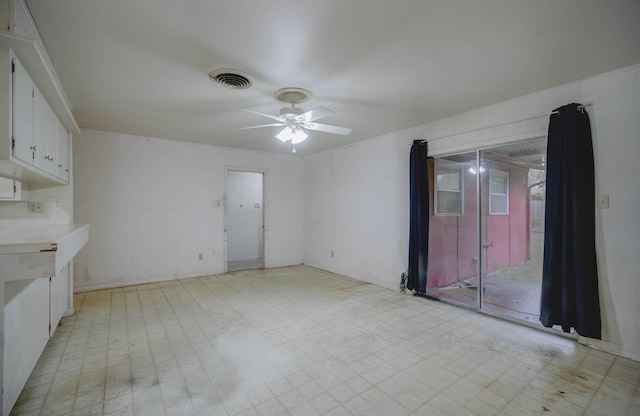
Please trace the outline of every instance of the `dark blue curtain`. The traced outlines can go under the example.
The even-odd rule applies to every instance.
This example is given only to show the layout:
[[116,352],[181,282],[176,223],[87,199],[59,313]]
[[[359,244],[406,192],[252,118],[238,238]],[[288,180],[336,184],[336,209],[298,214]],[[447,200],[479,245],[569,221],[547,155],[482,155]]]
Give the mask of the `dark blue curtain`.
[[415,140],[411,148],[410,157],[410,205],[409,262],[407,288],[413,290],[422,295],[426,294],[427,269],[428,261],[429,217],[429,188],[427,143],[420,140]]
[[595,193],[594,160],[589,116],[580,105],[574,103],[559,108],[551,115],[548,134],[544,253],[540,321],[546,327],[560,325],[565,333],[572,327],[582,336],[601,339],[601,323],[595,245]]

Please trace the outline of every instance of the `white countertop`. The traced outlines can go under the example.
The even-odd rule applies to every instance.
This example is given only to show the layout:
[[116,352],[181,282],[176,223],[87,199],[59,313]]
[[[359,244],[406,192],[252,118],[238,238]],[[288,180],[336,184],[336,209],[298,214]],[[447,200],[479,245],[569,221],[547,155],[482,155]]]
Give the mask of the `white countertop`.
[[44,250],[49,250],[53,251],[57,250],[57,245],[64,240],[77,233],[88,233],[89,224],[68,224],[66,225],[47,225],[6,234],[0,235],[0,254],[8,254],[29,253],[38,252]]

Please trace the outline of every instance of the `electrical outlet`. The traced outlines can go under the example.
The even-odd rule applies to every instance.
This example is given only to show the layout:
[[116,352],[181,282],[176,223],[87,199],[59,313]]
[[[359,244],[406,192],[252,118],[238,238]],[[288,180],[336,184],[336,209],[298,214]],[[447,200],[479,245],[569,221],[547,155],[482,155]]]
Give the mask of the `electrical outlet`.
[[28,213],[43,213],[44,211],[44,204],[41,202],[30,202],[32,201],[28,202]]

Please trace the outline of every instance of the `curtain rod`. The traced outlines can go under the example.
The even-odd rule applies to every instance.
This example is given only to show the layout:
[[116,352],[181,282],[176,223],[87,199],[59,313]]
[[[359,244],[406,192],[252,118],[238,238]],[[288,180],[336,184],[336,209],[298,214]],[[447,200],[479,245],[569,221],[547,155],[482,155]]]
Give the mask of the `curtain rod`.
[[[516,123],[527,121],[543,117],[547,117],[552,115],[556,115],[560,112],[554,110],[553,112],[540,115],[523,119],[492,125],[484,127],[462,132],[457,133],[445,136],[438,137],[433,139],[425,139],[420,142],[421,144],[426,142],[448,138],[477,131],[493,128]],[[587,102],[587,103],[579,105],[578,108],[581,112],[587,107],[594,105],[592,102]]]

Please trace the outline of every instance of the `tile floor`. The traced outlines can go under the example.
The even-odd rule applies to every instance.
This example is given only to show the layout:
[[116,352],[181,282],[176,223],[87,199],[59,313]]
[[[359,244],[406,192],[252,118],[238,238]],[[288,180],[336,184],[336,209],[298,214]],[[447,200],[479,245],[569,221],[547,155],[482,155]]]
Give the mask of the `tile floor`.
[[238,272],[225,275],[142,285],[76,294],[76,315],[64,319],[47,346],[11,415],[180,415],[295,415],[374,415],[480,415],[640,415],[640,363],[579,345],[566,339],[426,299],[403,294],[305,266]]

